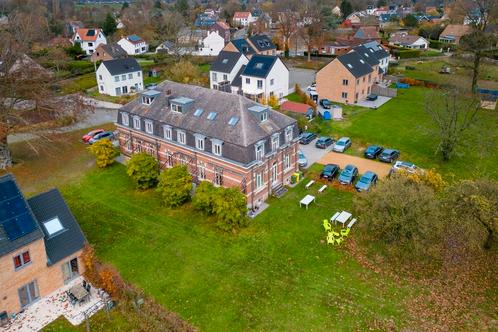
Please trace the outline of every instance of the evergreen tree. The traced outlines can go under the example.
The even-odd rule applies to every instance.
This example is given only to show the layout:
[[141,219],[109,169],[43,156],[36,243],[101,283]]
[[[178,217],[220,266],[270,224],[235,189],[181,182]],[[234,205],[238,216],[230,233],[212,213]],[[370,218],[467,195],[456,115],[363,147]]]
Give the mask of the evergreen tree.
[[117,29],[117,23],[111,13],[108,13],[103,24],[102,25],[104,34],[107,36],[109,36],[113,34]]
[[352,6],[350,2],[346,0],[343,0],[340,5],[340,9],[343,17],[345,20],[353,11],[353,10]]

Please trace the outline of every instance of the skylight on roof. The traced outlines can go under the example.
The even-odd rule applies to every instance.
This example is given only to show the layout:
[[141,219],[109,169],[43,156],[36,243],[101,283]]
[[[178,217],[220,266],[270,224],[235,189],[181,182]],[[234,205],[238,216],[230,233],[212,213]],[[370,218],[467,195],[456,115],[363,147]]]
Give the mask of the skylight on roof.
[[229,125],[234,126],[238,123],[239,118],[235,116],[231,117],[228,123]]
[[228,63],[228,59],[226,58],[225,57],[222,61],[223,64],[227,64]]
[[354,67],[352,65],[348,63],[347,66],[352,69]]
[[360,61],[362,64],[366,64],[365,63],[361,58]]
[[43,224],[48,235],[51,236],[63,230],[64,230],[64,228],[61,223],[58,217],[56,217],[52,219],[43,223]]
[[257,69],[262,69],[263,67],[263,63],[256,63],[254,67]]
[[208,120],[214,120],[216,118],[217,114],[216,112],[210,112],[207,117]]
[[194,116],[198,117],[202,115],[204,110],[200,108],[198,109],[196,109],[195,113],[194,111]]

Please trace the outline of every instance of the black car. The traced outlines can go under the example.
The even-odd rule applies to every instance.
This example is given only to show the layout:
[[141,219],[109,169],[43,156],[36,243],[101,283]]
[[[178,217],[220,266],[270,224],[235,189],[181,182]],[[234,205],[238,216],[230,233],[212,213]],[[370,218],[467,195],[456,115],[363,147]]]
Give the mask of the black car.
[[369,94],[371,95],[368,95],[366,99],[369,101],[374,101],[378,99],[378,95],[374,94]]
[[317,136],[316,134],[309,132],[305,132],[301,134],[299,141],[300,144],[308,144],[316,138]]
[[373,145],[369,146],[368,146],[364,153],[365,158],[371,159],[375,159],[383,150],[383,148],[379,146]]
[[384,162],[391,163],[398,159],[400,155],[400,153],[398,150],[390,149],[384,149],[380,155],[379,156],[379,160]]
[[322,107],[326,109],[330,109],[332,105],[331,101],[327,99],[321,99],[319,103]]
[[329,146],[334,143],[334,140],[332,138],[328,137],[321,137],[316,141],[315,146],[318,148],[324,149],[328,147]]
[[324,178],[330,181],[332,181],[334,177],[338,174],[340,169],[338,165],[334,164],[327,164],[322,171],[320,175],[320,178]]

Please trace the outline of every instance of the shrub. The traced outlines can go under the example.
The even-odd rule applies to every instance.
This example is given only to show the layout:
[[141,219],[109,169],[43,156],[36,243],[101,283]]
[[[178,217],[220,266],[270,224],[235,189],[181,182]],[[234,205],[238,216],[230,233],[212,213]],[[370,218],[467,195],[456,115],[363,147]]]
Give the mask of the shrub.
[[143,152],[132,155],[130,159],[127,164],[127,173],[132,179],[136,183],[137,188],[142,189],[147,189],[152,187],[156,185],[159,174],[159,164],[155,158],[146,153]]
[[202,181],[197,187],[194,194],[192,202],[193,206],[197,209],[205,213],[210,214],[214,214],[214,202],[219,190],[211,183],[207,181]]
[[411,86],[424,86],[424,82],[422,81],[411,78],[401,78],[399,81],[402,83],[409,84]]
[[224,188],[219,190],[217,195],[215,195],[214,206],[214,211],[218,219],[216,225],[221,229],[225,231],[233,231],[234,229],[245,225],[247,221],[247,209],[245,196],[240,191],[238,188]]
[[114,163],[115,159],[114,158],[120,154],[118,152],[109,139],[101,139],[88,147],[88,151],[96,157],[96,165],[100,168],[104,168]]
[[422,172],[411,173],[407,173],[408,179],[416,183],[422,183],[430,187],[437,192],[438,192],[445,188],[447,184],[443,179],[441,175],[434,170],[430,169]]
[[163,203],[169,207],[175,207],[183,204],[189,199],[192,186],[192,176],[190,175],[186,166],[175,166],[171,168],[164,170],[159,177],[159,181],[157,190],[161,195]]
[[279,106],[279,102],[278,98],[274,95],[271,95],[268,100],[268,105],[273,108],[277,108]]

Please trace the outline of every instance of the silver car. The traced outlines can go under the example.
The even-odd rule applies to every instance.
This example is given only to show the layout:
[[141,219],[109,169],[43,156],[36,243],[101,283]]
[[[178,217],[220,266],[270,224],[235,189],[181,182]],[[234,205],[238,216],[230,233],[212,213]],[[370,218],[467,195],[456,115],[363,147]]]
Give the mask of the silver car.
[[308,163],[307,159],[304,154],[301,150],[298,150],[298,163],[299,167],[306,167]]
[[344,152],[350,147],[352,143],[350,138],[348,137],[341,137],[333,146],[332,150],[336,152]]

